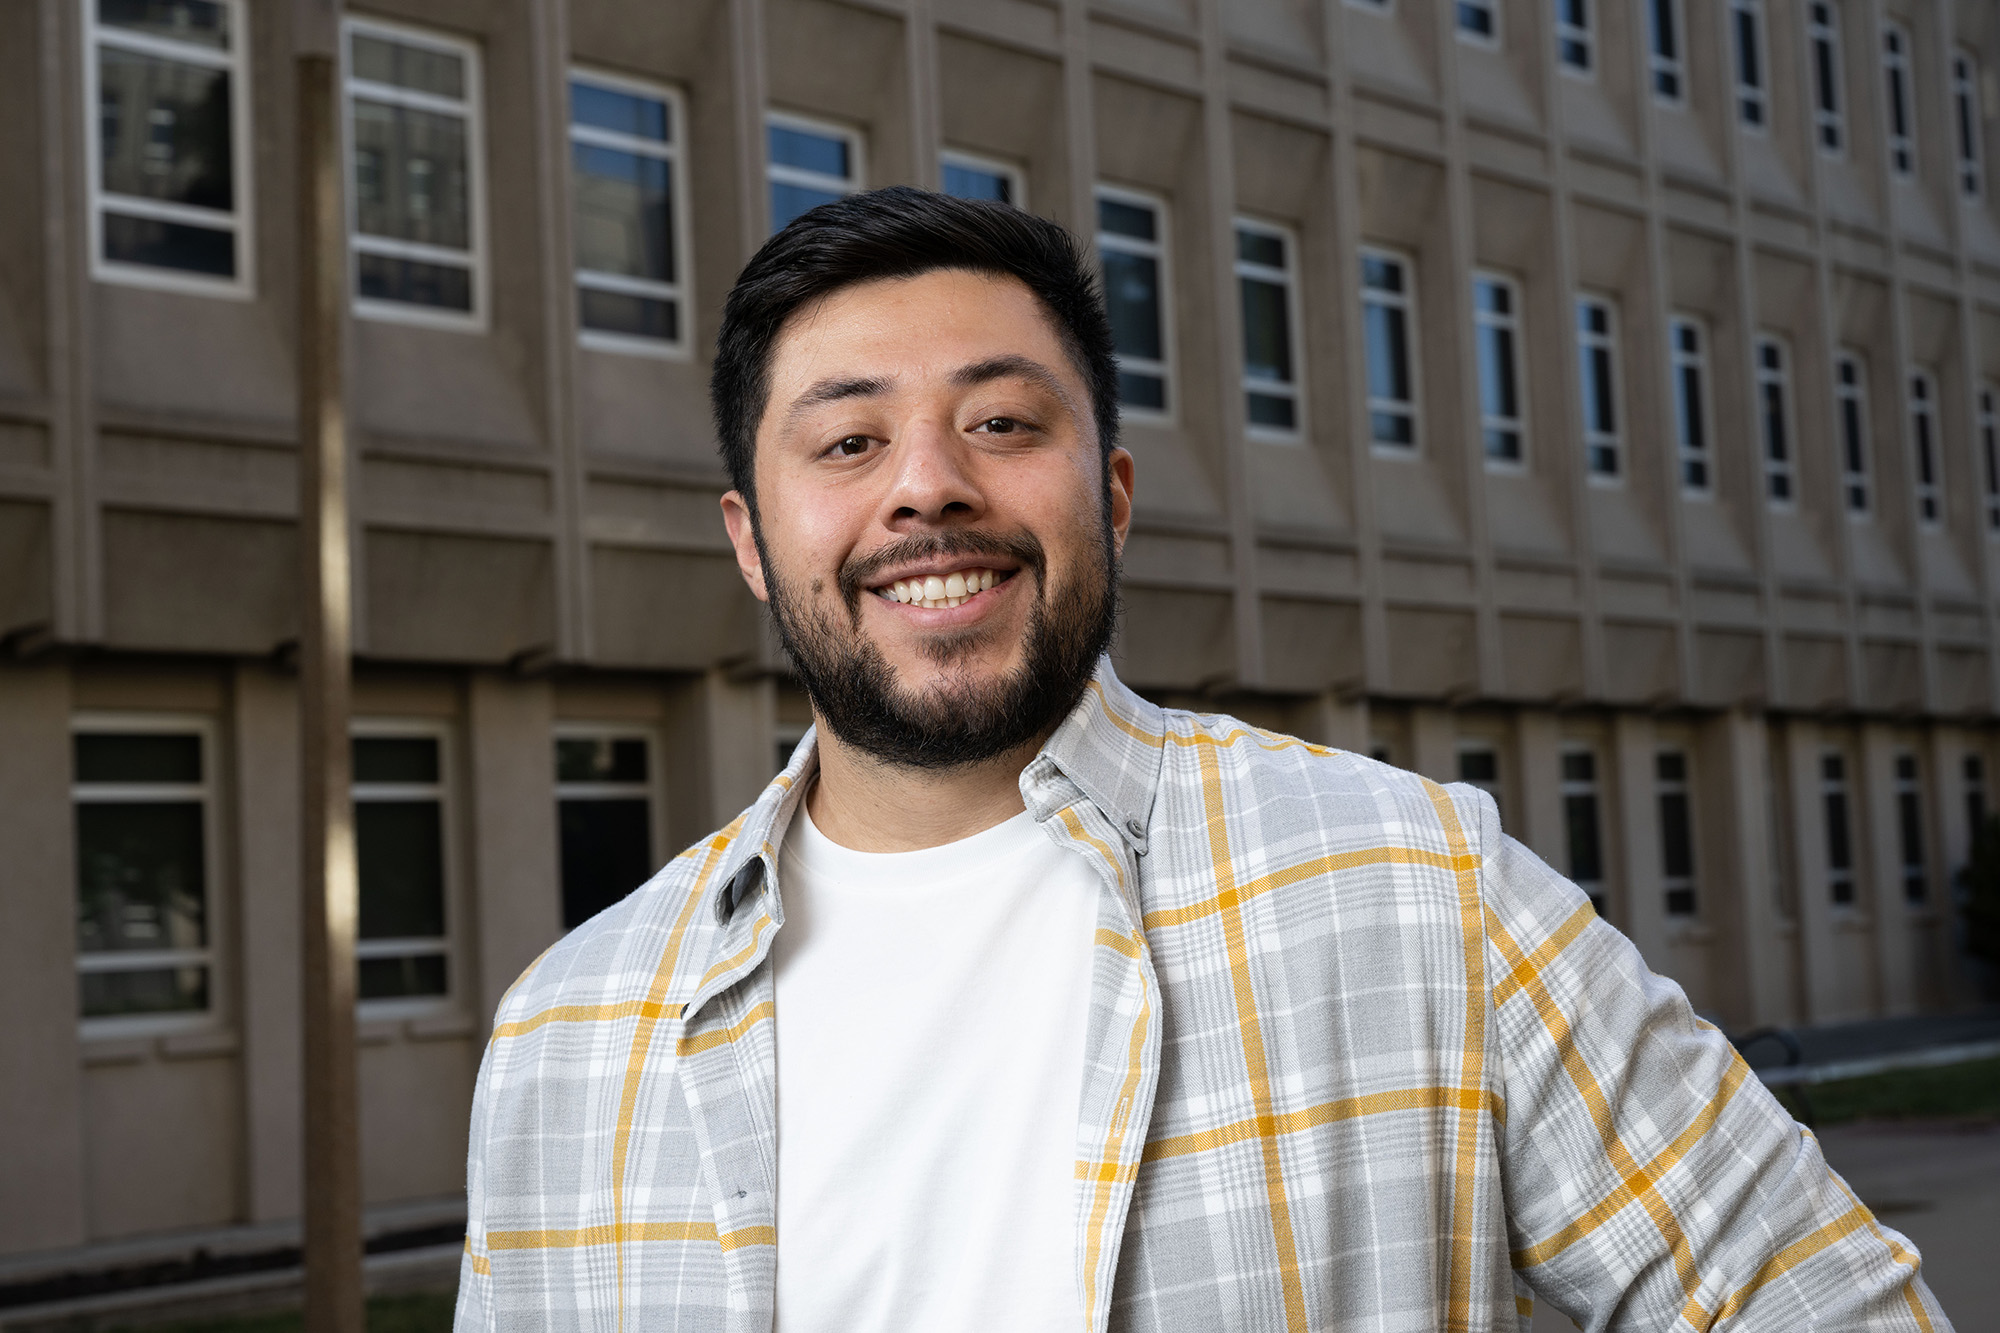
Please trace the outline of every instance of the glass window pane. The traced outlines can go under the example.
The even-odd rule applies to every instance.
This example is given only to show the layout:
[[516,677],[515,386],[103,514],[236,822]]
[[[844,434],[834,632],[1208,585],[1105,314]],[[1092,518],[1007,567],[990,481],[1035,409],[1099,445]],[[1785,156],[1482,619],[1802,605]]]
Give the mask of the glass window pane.
[[1119,370],[1118,375],[1119,401],[1125,406],[1164,412],[1166,405],[1165,383],[1163,377],[1148,373]]
[[1588,427],[1595,432],[1615,435],[1617,428],[1610,350],[1597,345],[1586,349],[1585,362],[1587,392],[1586,405],[1589,418]]
[[380,36],[359,32],[352,34],[350,48],[351,74],[355,78],[448,98],[461,99],[465,96],[465,61],[458,55],[429,47],[407,44]]
[[1692,844],[1689,803],[1686,792],[1664,792],[1659,799],[1664,877],[1671,879],[1687,878],[1693,874]]
[[675,281],[671,240],[672,216],[671,163],[658,158],[580,143],[573,145],[576,264],[581,268],[670,283]]
[[663,100],[580,80],[571,80],[571,122],[653,141],[668,142],[672,138],[668,106]]
[[1282,237],[1268,233],[1243,229],[1236,231],[1238,258],[1244,261],[1282,270],[1286,268],[1285,247]]
[[352,742],[353,780],[358,783],[435,783],[440,778],[439,743],[435,738],[422,736],[402,737],[357,737]]
[[1156,360],[1163,356],[1159,266],[1156,258],[1107,249],[1102,254],[1105,300],[1116,353]]
[[1403,287],[1402,264],[1384,257],[1364,255],[1362,259],[1363,286],[1390,293],[1402,292]]
[[1596,797],[1585,792],[1564,797],[1569,864],[1569,877],[1574,881],[1589,883],[1602,880],[1602,862]]
[[459,249],[470,246],[470,215],[465,118],[356,98],[352,111],[356,229],[364,234]]
[[678,340],[678,307],[675,301],[585,287],[578,290],[580,324],[585,329],[631,337],[664,341]]
[[1847,800],[1843,792],[1828,792],[1824,800],[1827,831],[1829,869],[1843,872],[1851,867],[1851,850],[1848,825]]
[[232,278],[236,272],[234,232],[218,228],[208,228],[108,212],[103,215],[103,258],[108,261],[162,268]]
[[1156,239],[1156,219],[1154,210],[1144,206],[1101,197],[1098,201],[1098,224],[1101,231],[1149,241]]
[[206,944],[203,806],[199,801],[178,802],[80,803],[75,807],[78,885],[78,948],[81,952],[199,948]]
[[439,937],[445,934],[442,817],[440,803],[430,800],[402,801],[356,801],[355,818],[359,888],[359,934],[362,939]]
[[1243,324],[1245,375],[1251,379],[1290,383],[1293,377],[1286,289],[1281,285],[1244,277],[1240,282]]
[[234,189],[231,144],[230,78],[228,72],[108,47],[100,50],[99,81],[101,184],[106,191],[220,210],[233,209]]
[[208,1009],[208,969],[202,965],[174,968],[111,972],[86,972],[79,975],[80,1014],[85,1018],[137,1014],[200,1011]]
[[357,291],[365,299],[389,301],[461,311],[472,310],[470,269],[452,265],[442,265],[368,253],[356,255]]
[[647,746],[644,740],[634,737],[595,737],[591,738],[560,738],[555,742],[556,774],[558,782],[645,782],[648,778]]
[[561,877],[564,927],[573,928],[621,899],[653,874],[648,803],[642,798],[614,800],[574,799],[559,801]]
[[76,782],[85,783],[199,783],[202,779],[201,741],[198,735],[138,733],[78,733],[73,740]]
[[1485,326],[1478,330],[1479,374],[1482,411],[1487,415],[1511,419],[1518,417],[1517,378],[1513,354],[1513,334],[1508,329]]
[[768,154],[771,163],[845,179],[851,175],[851,158],[849,144],[845,138],[779,125],[770,125],[768,129]]
[[1278,395],[1250,392],[1246,396],[1246,416],[1251,425],[1286,430],[1297,429],[1296,408],[1292,399]]
[[1005,174],[949,162],[942,166],[942,193],[960,198],[989,200],[1005,203],[1013,203],[1011,181]]
[[1921,866],[1925,860],[1922,830],[1921,800],[1916,792],[1906,791],[1898,794],[1899,837],[1902,863],[1905,867]]
[[784,182],[773,182],[771,186],[771,201],[772,223],[774,231],[782,228],[814,207],[837,200],[843,196],[834,192],[800,186]]
[[361,959],[358,964],[358,998],[365,1000],[447,995],[447,959],[439,953],[399,957]]
[[231,41],[228,7],[217,0],[97,0],[98,21],[103,25],[140,32],[157,37],[222,50],[228,49]]
[[1495,752],[1487,750],[1467,750],[1459,753],[1459,781],[1476,783],[1488,783],[1496,781],[1498,776],[1497,759]]
[[1405,316],[1401,308],[1371,303],[1364,312],[1370,398],[1407,403],[1411,395]]
[[1660,780],[1668,782],[1679,782],[1686,780],[1686,763],[1684,755],[1672,751],[1656,755],[1656,775]]
[[1409,415],[1377,411],[1370,413],[1371,439],[1378,443],[1402,446],[1413,445],[1415,441],[1413,420]]
[[1594,754],[1579,751],[1563,754],[1561,761],[1561,775],[1564,781],[1594,781],[1595,775]]

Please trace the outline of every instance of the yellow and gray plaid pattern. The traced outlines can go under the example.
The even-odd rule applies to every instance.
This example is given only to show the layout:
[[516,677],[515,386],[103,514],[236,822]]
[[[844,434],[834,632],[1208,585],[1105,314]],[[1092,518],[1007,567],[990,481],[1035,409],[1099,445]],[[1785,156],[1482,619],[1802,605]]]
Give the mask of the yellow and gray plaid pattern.
[[[1020,780],[1026,806],[1048,835],[1087,858],[1103,879],[1077,1149],[1077,1285],[1089,1330],[1525,1330],[1537,1297],[1596,1329],[1947,1329],[1906,1240],[1873,1219],[1719,1035],[1564,880],[1501,831],[1491,798],[1221,718],[1156,708],[1120,685],[1108,665]],[[479,1078],[471,1135],[468,1230],[458,1330],[769,1330],[778,1257],[773,981],[766,957],[783,920],[775,851],[816,761],[810,736],[753,807],[539,959],[503,1000]],[[895,1023],[895,1013],[854,1013],[854,1023]]]

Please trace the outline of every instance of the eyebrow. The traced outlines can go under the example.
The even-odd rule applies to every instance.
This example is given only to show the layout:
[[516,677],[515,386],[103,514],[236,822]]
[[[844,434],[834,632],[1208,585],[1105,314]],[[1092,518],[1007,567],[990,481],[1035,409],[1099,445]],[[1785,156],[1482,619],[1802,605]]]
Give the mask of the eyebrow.
[[[1075,409],[1071,396],[1057,375],[1036,360],[1017,354],[1004,354],[964,366],[950,373],[946,380],[955,388],[969,388],[1009,377],[1023,379],[1055,397],[1073,414]],[[791,404],[786,413],[788,423],[821,406],[850,399],[881,396],[893,390],[893,381],[879,376],[823,379],[812,385]]]
[[787,423],[794,422],[805,413],[820,406],[853,398],[878,396],[888,393],[893,386],[890,380],[878,376],[820,380],[812,385],[791,404],[786,413]]

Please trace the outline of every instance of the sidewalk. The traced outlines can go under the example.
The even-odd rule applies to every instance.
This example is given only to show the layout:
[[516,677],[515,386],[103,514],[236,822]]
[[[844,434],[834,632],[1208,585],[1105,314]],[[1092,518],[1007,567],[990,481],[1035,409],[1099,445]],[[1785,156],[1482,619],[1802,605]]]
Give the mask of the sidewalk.
[[1801,1059],[1789,1064],[1787,1046],[1774,1035],[1747,1042],[1754,1032],[1732,1035],[1751,1067],[1767,1085],[1821,1082],[1919,1066],[1942,1064],[2000,1056],[2000,1008],[1989,1007],[1973,1013],[1943,1016],[1929,1015],[1879,1019],[1786,1030],[1797,1042]]

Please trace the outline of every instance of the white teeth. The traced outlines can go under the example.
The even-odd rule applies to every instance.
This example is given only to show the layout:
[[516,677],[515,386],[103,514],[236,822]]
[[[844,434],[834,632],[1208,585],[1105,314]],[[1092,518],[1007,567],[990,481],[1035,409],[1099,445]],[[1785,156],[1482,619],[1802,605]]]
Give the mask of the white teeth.
[[877,589],[878,594],[896,602],[922,606],[928,609],[939,609],[958,606],[977,593],[991,589],[997,581],[996,572],[990,569],[956,571],[943,577],[935,575],[898,580],[886,587]]
[[926,577],[923,581],[923,593],[926,601],[933,601],[943,598],[946,594],[945,582],[941,577],[933,575]]
[[994,573],[990,568],[979,572],[979,587],[980,591],[989,590],[994,584]]
[[967,582],[963,573],[955,572],[946,577],[944,585],[944,592],[947,597],[953,599],[962,599],[967,593]]

